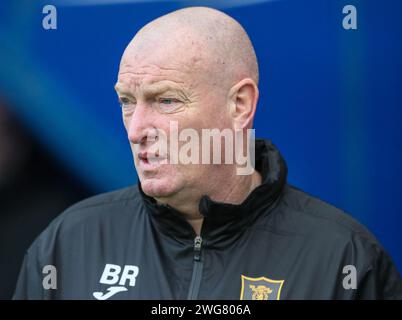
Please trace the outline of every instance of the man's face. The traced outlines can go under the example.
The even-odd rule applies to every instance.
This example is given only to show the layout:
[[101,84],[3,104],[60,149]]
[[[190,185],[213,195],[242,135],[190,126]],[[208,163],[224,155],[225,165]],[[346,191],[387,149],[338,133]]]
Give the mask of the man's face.
[[[204,193],[213,178],[219,180],[220,174],[224,179],[225,169],[216,165],[190,164],[171,164],[169,151],[170,143],[170,131],[172,120],[178,124],[178,134],[182,129],[189,128],[195,129],[201,138],[201,128],[216,128],[220,130],[232,127],[227,105],[227,91],[223,88],[210,77],[208,72],[199,71],[198,65],[203,62],[190,52],[176,53],[172,54],[163,50],[149,55],[141,54],[135,52],[126,52],[122,58],[116,87],[122,107],[123,119],[130,143],[137,171],[143,191],[150,196],[161,199],[171,197],[182,191],[182,193]],[[161,161],[154,161],[151,146],[156,143],[155,139],[166,139],[159,131],[166,133],[167,154],[159,154]],[[179,149],[185,142],[178,141]]]

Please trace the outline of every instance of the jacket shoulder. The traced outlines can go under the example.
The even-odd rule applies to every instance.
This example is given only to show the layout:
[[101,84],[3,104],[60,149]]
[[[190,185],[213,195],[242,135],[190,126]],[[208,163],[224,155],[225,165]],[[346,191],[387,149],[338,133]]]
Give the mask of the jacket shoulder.
[[[343,211],[297,188],[287,185],[277,206],[275,213],[269,215],[271,222],[266,227],[276,233],[280,233],[281,237],[285,236],[288,240],[288,247],[295,246],[295,255],[298,251],[307,249],[310,255],[312,265],[317,264],[316,268],[329,273],[331,269],[336,273],[346,266],[354,266],[358,273],[357,282],[358,289],[355,293],[355,298],[364,299],[393,299],[402,297],[402,281],[398,271],[391,258],[382,246],[368,229]],[[341,295],[342,299],[347,296]]]
[[85,231],[89,231],[107,226],[115,228],[123,228],[128,226],[127,220],[134,221],[141,212],[140,208],[141,198],[137,185],[109,192],[96,195],[75,203],[64,211],[50,223],[46,229],[39,235],[28,250],[28,253],[34,249],[42,251],[42,248],[48,248],[49,243],[55,243],[66,236],[70,238]]
[[79,211],[84,211],[89,210],[92,208],[101,207],[111,205],[119,205],[126,206],[128,201],[137,200],[140,196],[139,191],[136,185],[100,194],[87,198],[76,203],[71,206],[64,211],[63,214],[66,215],[72,212]]
[[284,215],[287,221],[292,221],[297,225],[299,230],[302,228],[311,234],[315,232],[319,234],[323,232],[326,237],[337,236],[343,236],[348,238],[357,235],[364,238],[372,242],[378,242],[369,230],[350,215],[338,208],[293,186],[286,185],[279,207],[280,212]]
[[265,225],[265,227],[275,234],[279,234],[288,238],[289,241],[297,239],[296,243],[300,243],[310,248],[318,255],[323,257],[338,251],[340,257],[346,253],[359,253],[353,256],[363,262],[367,268],[374,263],[377,258],[383,254],[385,250],[372,233],[363,225],[356,220],[351,216],[340,209],[301,190],[287,184],[278,204]]

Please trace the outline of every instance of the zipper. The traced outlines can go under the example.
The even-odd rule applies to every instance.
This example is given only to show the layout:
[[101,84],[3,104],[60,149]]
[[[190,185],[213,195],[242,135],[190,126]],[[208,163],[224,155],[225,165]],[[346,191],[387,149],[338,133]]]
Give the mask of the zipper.
[[187,299],[190,300],[196,300],[198,296],[199,291],[201,282],[203,265],[202,256],[202,241],[203,241],[202,237],[198,235],[198,236],[195,237],[194,242],[193,271],[191,280]]

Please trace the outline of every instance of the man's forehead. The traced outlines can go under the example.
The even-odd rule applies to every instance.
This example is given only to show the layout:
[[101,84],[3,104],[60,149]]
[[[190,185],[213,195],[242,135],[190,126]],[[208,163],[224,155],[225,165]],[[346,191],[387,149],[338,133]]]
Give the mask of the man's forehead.
[[144,50],[133,45],[128,46],[123,55],[120,64],[120,69],[119,73],[129,72],[131,71],[137,73],[138,75],[145,74],[181,73],[191,73],[194,69],[206,64],[207,58],[204,51],[198,50],[191,46],[176,47],[170,44],[163,45],[161,43],[152,47],[152,51]]
[[142,45],[143,39],[138,41],[135,38],[126,49],[122,57],[120,65],[119,76],[129,72],[135,77],[150,76],[165,76],[177,79],[181,78],[194,76],[195,72],[201,73],[208,64],[208,56],[205,49],[198,46],[195,41],[191,41],[184,39],[179,43],[175,41],[169,41],[169,39],[165,39],[157,43],[150,41],[145,44],[147,45]]
[[144,59],[146,61],[140,61],[133,59],[127,59],[127,56],[121,63],[118,75],[118,80],[115,89],[120,92],[124,90],[125,91],[141,90],[145,89],[150,90],[161,90],[162,87],[168,87],[178,89],[182,89],[197,86],[201,75],[201,70],[195,66],[187,65],[173,61],[166,60]]
[[155,80],[151,82],[140,82],[133,84],[132,82],[122,81],[119,80],[115,85],[115,89],[118,93],[125,94],[132,94],[132,92],[138,90],[143,91],[148,93],[146,94],[158,93],[170,90],[181,90],[183,87],[183,83],[173,81],[169,80]]

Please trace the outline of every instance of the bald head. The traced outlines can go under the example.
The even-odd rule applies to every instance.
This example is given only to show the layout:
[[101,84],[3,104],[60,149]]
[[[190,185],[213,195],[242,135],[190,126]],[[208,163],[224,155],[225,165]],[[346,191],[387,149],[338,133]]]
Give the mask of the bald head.
[[[203,7],[193,7],[172,12],[149,23],[138,32],[125,50],[121,62],[117,82],[115,87],[122,107],[123,122],[126,129],[138,175],[144,192],[159,202],[168,204],[181,212],[197,214],[201,197],[206,194],[219,201],[227,200],[236,193],[235,189],[250,185],[252,179],[236,179],[237,165],[233,162],[226,165],[199,163],[199,155],[207,154],[225,158],[230,155],[237,159],[250,149],[247,145],[250,136],[248,130],[252,128],[259,94],[257,85],[258,79],[258,67],[253,47],[246,33],[239,23],[220,11]],[[232,138],[225,139],[225,145],[217,153],[212,145],[202,147],[200,137],[205,134],[205,129],[221,142],[220,133],[242,134],[247,137],[235,142]],[[196,148],[191,148],[190,152],[195,162],[176,163],[173,149],[188,150],[186,138],[193,137]],[[166,148],[159,149],[158,156],[166,157],[167,163],[162,160],[155,164],[148,163],[148,153],[152,158],[153,147],[159,148],[162,141],[166,141]],[[222,188],[222,181],[228,188]],[[175,135],[181,139],[175,141]],[[239,143],[243,147],[238,150]],[[210,177],[215,177],[212,183]]]
[[220,85],[230,86],[244,78],[251,78],[257,85],[259,76],[256,56],[251,42],[246,32],[238,22],[221,11],[204,7],[191,7],[172,12],[156,19],[144,26],[134,37],[127,48],[123,56],[122,63],[135,59],[135,60],[152,59],[156,60],[159,65],[166,65],[166,62],[179,64],[192,70],[200,75],[204,75],[206,79],[212,80]]

